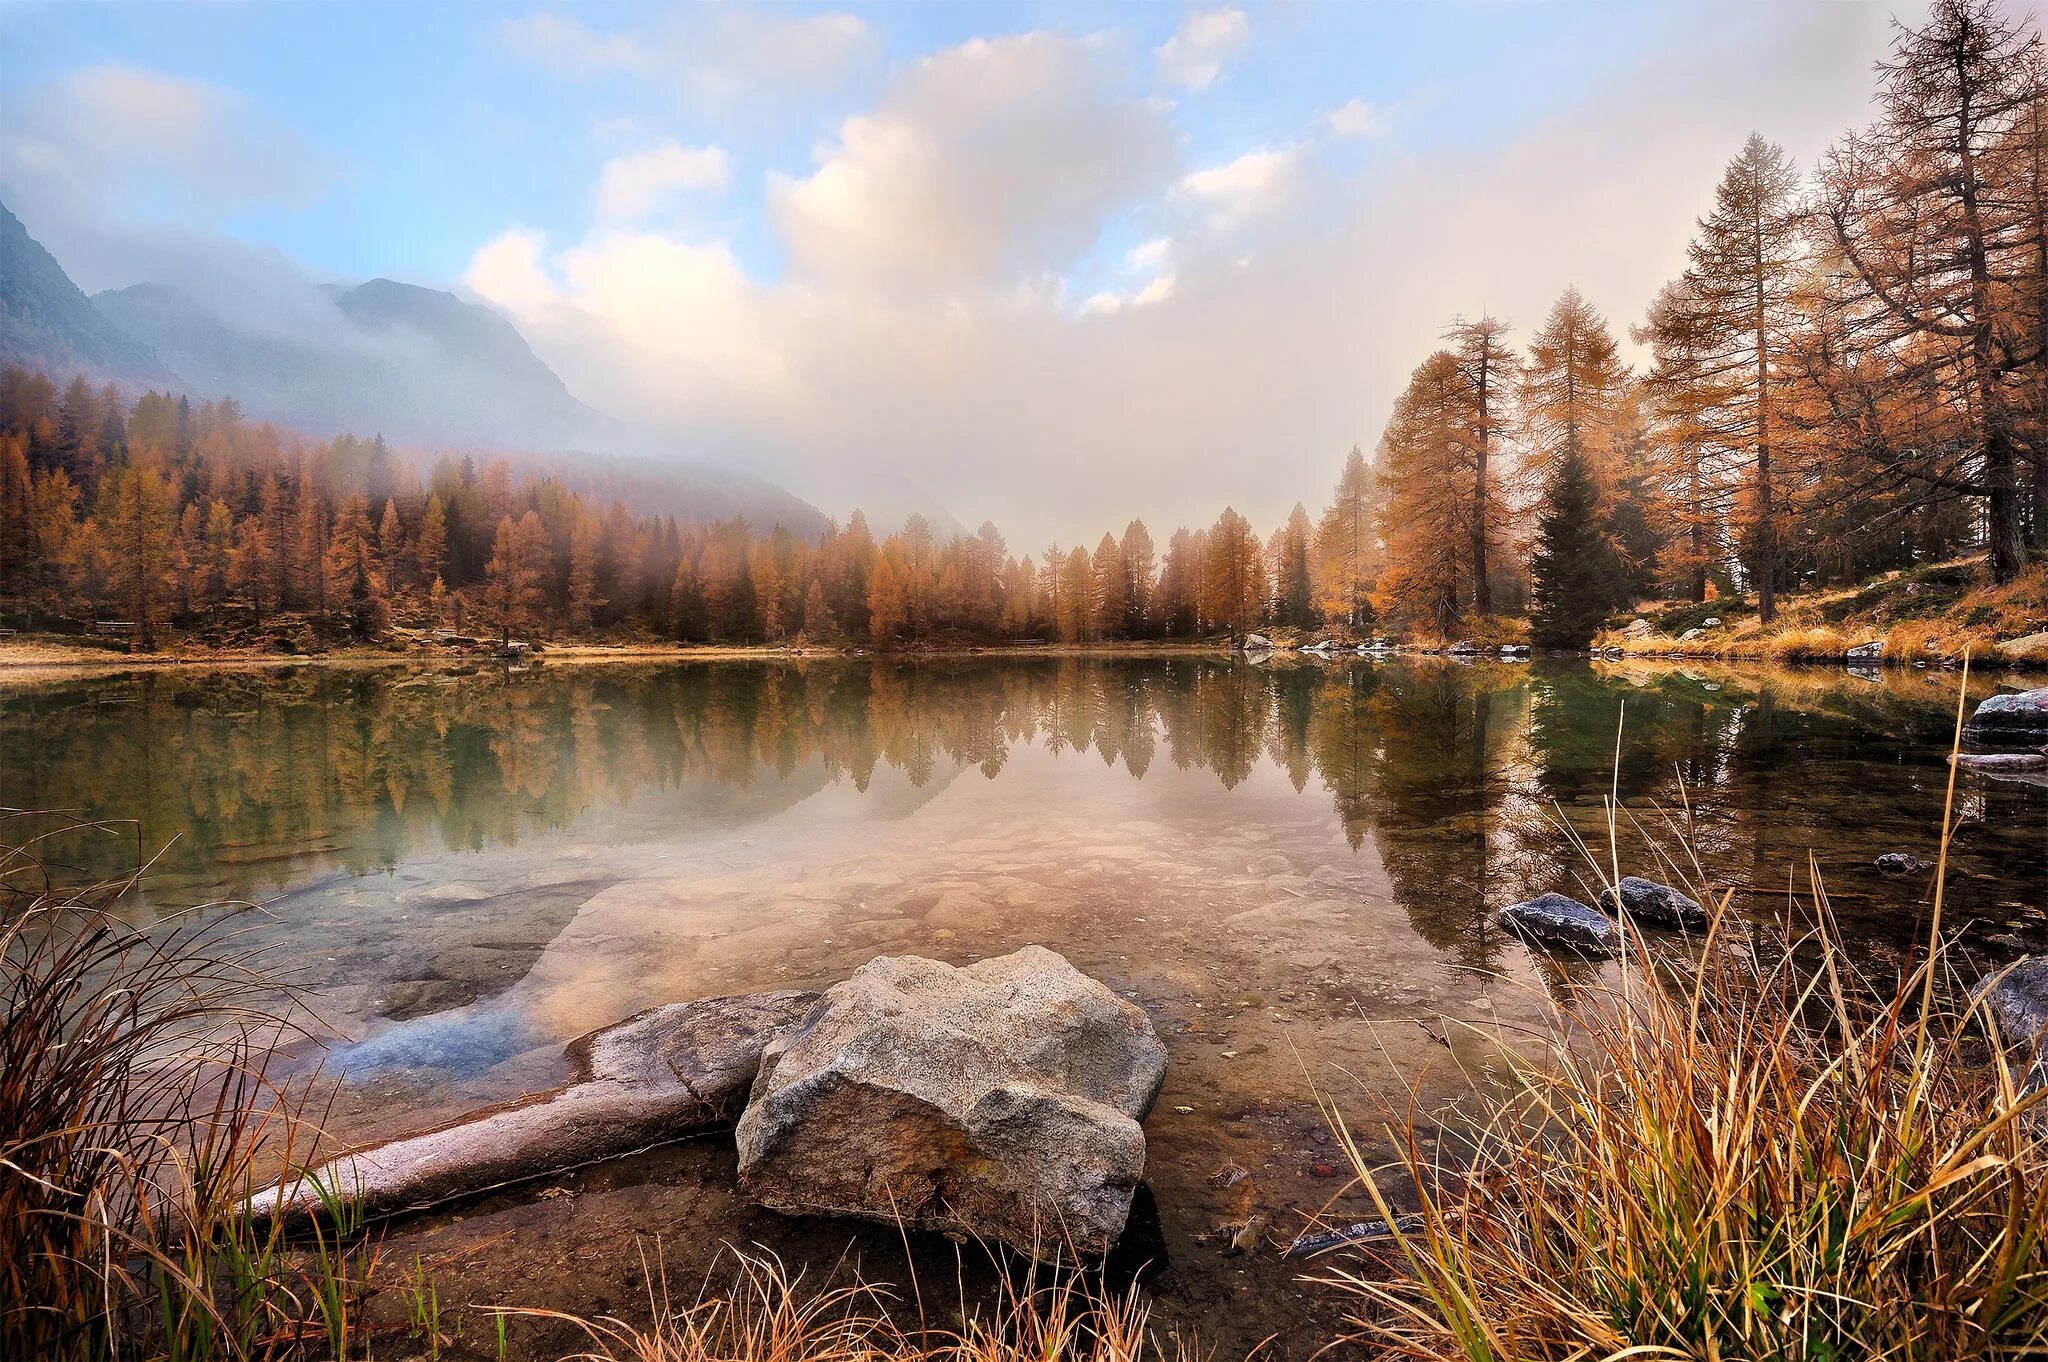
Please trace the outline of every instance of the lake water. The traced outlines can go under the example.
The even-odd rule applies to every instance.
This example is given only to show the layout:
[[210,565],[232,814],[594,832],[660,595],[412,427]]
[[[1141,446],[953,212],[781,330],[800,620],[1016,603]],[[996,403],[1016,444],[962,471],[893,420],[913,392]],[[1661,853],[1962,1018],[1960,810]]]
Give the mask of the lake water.
[[[1740,912],[1774,924],[1817,862],[1844,930],[1873,969],[1908,950],[1926,915],[1926,877],[1886,880],[1868,867],[1883,850],[1935,855],[1956,695],[1953,675],[1432,661],[1271,664],[1180,658],[547,665],[519,673],[378,668],[172,671],[0,686],[0,804],[140,821],[139,848],[156,859],[143,912],[232,898],[266,905],[255,931],[335,1033],[316,1058],[341,1081],[327,1126],[342,1143],[398,1134],[561,1081],[563,1042],[658,1002],[755,989],[827,985],[877,953],[908,952],[961,961],[1044,943],[1146,1007],[1169,1046],[1169,1080],[1149,1124],[1151,1193],[1133,1226],[1161,1317],[1229,1353],[1278,1333],[1277,1356],[1305,1356],[1337,1311],[1273,1252],[1223,1258],[1216,1225],[1258,1212],[1282,1242],[1316,1212],[1361,1218],[1314,1102],[1319,1088],[1362,1121],[1426,1067],[1486,1066],[1486,1026],[1532,1022],[1565,973],[1491,924],[1498,906],[1549,888],[1591,899],[1595,882],[1572,833],[1606,851],[1608,795],[1619,793],[1621,869],[1650,873],[1686,829],[1704,882],[1733,889]],[[730,1143],[712,1139],[561,1180],[567,1197],[517,1190],[392,1228],[391,1250],[438,1265],[448,1298],[630,1311],[642,1292],[635,1236],[659,1236],[676,1277],[693,1278],[717,1241],[758,1242],[824,1272],[850,1243],[873,1275],[902,1281],[904,1247],[858,1225],[783,1222],[732,1195]],[[2048,788],[1964,775],[1947,912],[1987,961],[2048,945]],[[44,851],[80,871],[118,871],[138,854],[134,831],[60,838]],[[909,1267],[954,1289],[950,1245],[912,1244]]]

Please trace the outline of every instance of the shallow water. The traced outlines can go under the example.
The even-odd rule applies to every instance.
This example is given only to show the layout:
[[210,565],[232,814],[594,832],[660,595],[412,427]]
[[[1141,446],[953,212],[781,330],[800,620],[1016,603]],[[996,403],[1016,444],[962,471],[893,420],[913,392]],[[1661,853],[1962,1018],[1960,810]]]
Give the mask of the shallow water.
[[[1594,873],[1573,835],[1608,860],[1607,797],[1618,793],[1621,871],[1654,873],[1658,846],[1760,923],[1778,922],[1817,864],[1853,948],[1878,968],[1910,946],[1926,912],[1926,879],[1886,880],[1867,868],[1879,851],[1935,854],[1956,696],[1950,675],[1424,661],[1249,664],[1194,658],[549,666],[515,674],[384,669],[151,673],[0,689],[0,804],[139,820],[139,828],[56,838],[44,852],[95,873],[154,856],[148,911],[230,898],[264,902],[257,931],[336,1035],[316,1058],[342,1080],[329,1128],[344,1142],[396,1134],[560,1081],[562,1042],[662,1001],[771,987],[824,986],[877,953],[912,952],[963,961],[1040,941],[1141,1003],[1169,1042],[1170,1076],[1155,1113],[1142,1242],[1161,1316],[1230,1352],[1278,1331],[1280,1355],[1305,1355],[1334,1312],[1270,1252],[1223,1259],[1215,1226],[1256,1211],[1282,1242],[1319,1209],[1360,1219],[1313,1101],[1319,1087],[1362,1118],[1427,1065],[1486,1067],[1485,1026],[1531,1022],[1566,971],[1493,927],[1493,909],[1546,888],[1591,898]],[[686,1278],[721,1237],[828,1262],[851,1241],[882,1277],[903,1271],[902,1249],[858,1227],[781,1222],[730,1195],[730,1152],[714,1140],[562,1181],[569,1198],[507,1192],[453,1215],[401,1227],[405,1252],[439,1256],[472,1297],[626,1309],[636,1294],[635,1234],[659,1234]],[[1964,774],[1946,912],[1987,960],[2048,945],[2048,788]]]

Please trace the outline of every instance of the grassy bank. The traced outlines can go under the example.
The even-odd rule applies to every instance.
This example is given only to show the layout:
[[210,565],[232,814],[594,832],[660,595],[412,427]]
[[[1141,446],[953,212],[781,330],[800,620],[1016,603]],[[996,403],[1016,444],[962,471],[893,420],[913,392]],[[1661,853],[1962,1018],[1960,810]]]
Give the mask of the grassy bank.
[[1785,596],[1771,626],[1760,623],[1751,604],[1737,598],[1686,605],[1648,604],[1596,637],[1595,647],[1615,648],[1628,655],[1702,657],[1730,661],[1787,662],[1845,660],[1854,650],[1880,644],[1882,662],[1894,665],[1956,665],[1967,652],[1977,664],[2048,670],[2048,565],[2037,565],[2004,587],[1988,583],[1982,560],[1970,559],[1890,574],[1857,587]]

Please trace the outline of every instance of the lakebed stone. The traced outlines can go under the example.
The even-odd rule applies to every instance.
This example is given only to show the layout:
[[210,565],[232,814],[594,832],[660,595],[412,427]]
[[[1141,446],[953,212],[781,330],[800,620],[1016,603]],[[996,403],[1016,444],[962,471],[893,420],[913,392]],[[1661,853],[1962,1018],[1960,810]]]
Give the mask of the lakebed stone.
[[[1637,920],[1659,926],[1680,929],[1698,929],[1707,926],[1708,914],[1702,905],[1673,886],[1634,876],[1626,876],[1619,881],[1619,905]],[[1602,891],[1601,906],[1609,912],[1617,912],[1616,895],[1613,889]]]
[[1499,925],[1540,945],[1584,955],[1603,956],[1619,954],[1622,939],[1613,922],[1600,911],[1562,894],[1551,892],[1507,906],[1498,913]]
[[1876,857],[1873,862],[1874,867],[1881,873],[1888,876],[1900,876],[1924,873],[1933,869],[1934,865],[1910,853],[1896,852],[1886,852]]
[[2008,1045],[2019,1047],[2037,1045],[2048,1035],[2048,956],[2038,955],[2028,957],[1987,977],[1973,989],[1973,995],[1984,1003],[2002,1038]]
[[800,1025],[770,1043],[737,1133],[741,1184],[759,1203],[783,1212],[847,1214],[918,1228],[965,1232],[1036,1255],[1103,1255],[1121,1235],[1146,1164],[1143,1119],[1165,1077],[1165,1050],[1144,1013],[1043,946],[959,967],[911,956],[877,958],[828,991]]
[[712,998],[657,1007],[573,1041],[568,1048],[578,1079],[552,1092],[476,1115],[451,1126],[345,1154],[293,1183],[259,1192],[248,1205],[257,1218],[305,1215],[320,1206],[320,1192],[355,1197],[366,1214],[379,1215],[428,1206],[480,1191],[628,1154],[733,1121],[741,1111],[769,1040],[801,1019],[820,995],[790,991]]
[[2048,686],[2023,692],[1994,695],[1981,702],[1964,727],[1963,736],[1969,741],[1989,746],[2028,747],[2048,742]]

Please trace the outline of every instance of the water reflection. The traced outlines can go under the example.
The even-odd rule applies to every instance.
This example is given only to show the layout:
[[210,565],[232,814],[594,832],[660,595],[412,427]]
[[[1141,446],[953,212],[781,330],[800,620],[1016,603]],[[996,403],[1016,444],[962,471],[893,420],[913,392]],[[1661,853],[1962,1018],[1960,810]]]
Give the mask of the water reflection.
[[[0,800],[140,821],[157,861],[159,903],[267,895],[337,871],[350,878],[389,871],[422,854],[511,848],[569,831],[614,845],[723,831],[777,814],[837,785],[865,794],[883,769],[906,812],[965,769],[998,781],[1019,748],[1099,756],[1102,767],[1142,780],[1161,758],[1233,791],[1269,762],[1304,799],[1319,790],[1346,845],[1356,853],[1370,837],[1413,928],[1433,946],[1472,966],[1492,964],[1499,948],[1489,910],[1530,887],[1563,887],[1581,869],[1556,817],[1604,842],[1600,802],[1611,790],[1633,808],[1683,808],[1711,873],[1739,886],[1780,887],[1811,847],[1839,863],[1932,840],[1944,774],[1940,753],[1952,701],[1941,678],[1597,672],[1581,665],[1518,666],[1440,662],[1253,667],[1216,660],[1063,660],[550,668],[522,675],[353,670],[149,674],[24,688],[0,696]],[[1989,783],[1970,789],[1959,906],[2006,910],[2045,871],[2040,792]],[[103,838],[59,845],[65,858],[112,868],[134,848]],[[1853,918],[1859,885],[1841,885]],[[1893,935],[1912,924],[1862,922]]]

